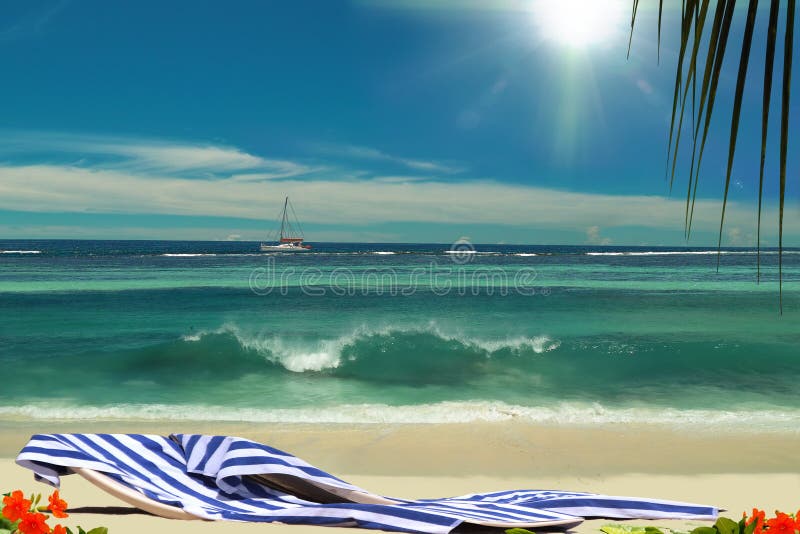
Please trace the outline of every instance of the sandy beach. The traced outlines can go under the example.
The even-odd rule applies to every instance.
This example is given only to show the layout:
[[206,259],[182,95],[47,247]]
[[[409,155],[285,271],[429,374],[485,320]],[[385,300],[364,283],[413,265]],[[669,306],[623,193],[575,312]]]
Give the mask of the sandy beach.
[[[753,507],[794,511],[800,491],[800,478],[795,463],[800,444],[800,436],[789,434],[678,431],[658,426],[573,427],[539,426],[511,423],[455,425],[279,425],[209,424],[134,422],[53,423],[41,421],[25,422],[0,422],[0,480],[4,489],[48,492],[48,487],[33,481],[31,473],[15,465],[12,458],[31,434],[41,432],[140,432],[145,433],[196,432],[239,435],[265,442],[295,454],[362,487],[386,495],[423,498],[515,488],[561,489],[668,499],[710,504],[729,510],[726,514],[734,518]],[[65,525],[108,526],[112,533],[155,532],[252,532],[268,529],[275,532],[321,532],[321,528],[224,522],[216,523],[172,521],[104,507],[126,506],[77,477],[72,475],[63,480],[62,493],[73,508],[100,508],[73,513]],[[685,530],[698,523],[637,521],[630,524],[656,524]],[[610,521],[589,521],[578,527],[577,532],[593,532]]]

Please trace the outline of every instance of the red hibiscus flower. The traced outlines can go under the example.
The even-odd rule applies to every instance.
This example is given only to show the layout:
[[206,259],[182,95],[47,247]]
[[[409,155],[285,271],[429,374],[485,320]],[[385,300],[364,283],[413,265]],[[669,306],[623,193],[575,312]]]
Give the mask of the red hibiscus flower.
[[27,513],[22,519],[17,528],[21,534],[50,534],[51,530],[47,523],[47,515],[40,513]]
[[24,498],[24,494],[20,490],[16,490],[9,495],[3,498],[3,504],[2,515],[11,522],[15,522],[23,518],[28,512],[31,506],[31,501]]
[[754,534],[761,534],[765,523],[765,511],[753,508],[751,517],[748,519],[746,519],[746,525],[748,526],[755,521],[756,525],[754,532]]
[[48,498],[49,504],[48,510],[57,518],[64,518],[68,517],[66,510],[68,506],[67,502],[61,499],[58,490],[55,490],[52,495]]
[[770,534],[794,534],[796,523],[794,519],[786,513],[778,512],[775,517],[766,521],[767,526]]

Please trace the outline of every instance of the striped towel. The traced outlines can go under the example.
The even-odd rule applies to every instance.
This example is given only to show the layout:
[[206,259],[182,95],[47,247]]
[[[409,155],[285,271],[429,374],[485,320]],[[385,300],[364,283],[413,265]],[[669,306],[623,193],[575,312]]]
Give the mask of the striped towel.
[[399,532],[448,533],[462,523],[508,528],[513,526],[570,528],[588,517],[656,519],[716,519],[717,509],[713,507],[659,500],[557,491],[523,490],[464,495],[459,497],[410,501],[379,496],[333,476],[288,453],[243,438],[181,434],[171,436],[108,434],[48,434],[33,436],[16,459],[18,464],[33,471],[37,479],[58,487],[62,475],[70,474],[73,467],[95,470],[157,502],[179,508],[198,517],[211,520],[231,520],[331,526],[353,526]]

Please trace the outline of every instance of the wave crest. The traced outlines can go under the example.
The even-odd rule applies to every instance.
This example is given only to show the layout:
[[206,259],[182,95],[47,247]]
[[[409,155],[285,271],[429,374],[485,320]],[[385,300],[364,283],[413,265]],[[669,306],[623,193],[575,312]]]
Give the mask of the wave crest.
[[403,381],[418,380],[432,373],[446,373],[429,376],[427,380],[448,380],[474,372],[476,366],[489,360],[540,354],[556,350],[561,343],[545,335],[530,337],[519,336],[505,339],[485,339],[447,333],[432,323],[424,326],[407,328],[389,327],[377,329],[362,326],[347,334],[331,339],[316,339],[290,338],[286,334],[278,335],[250,333],[235,325],[226,325],[215,331],[184,336],[183,341],[197,343],[214,336],[232,336],[244,351],[258,353],[266,360],[294,373],[318,372],[378,380]]

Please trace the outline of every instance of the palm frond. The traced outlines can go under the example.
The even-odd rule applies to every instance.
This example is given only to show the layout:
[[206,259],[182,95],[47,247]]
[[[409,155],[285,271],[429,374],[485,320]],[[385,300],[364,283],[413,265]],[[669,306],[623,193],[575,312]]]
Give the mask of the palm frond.
[[742,42],[742,48],[735,92],[735,96],[730,135],[728,159],[727,165],[718,241],[717,270],[719,269],[721,254],[722,235],[730,183],[733,161],[737,139],[741,106],[750,54],[753,32],[758,4],[758,0],[750,0],[744,35]]
[[[706,54],[706,66],[703,75],[703,84],[700,90],[700,103],[696,116],[692,147],[692,159],[689,168],[689,181],[686,193],[686,212],[684,222],[687,240],[692,233],[692,211],[694,211],[693,190],[697,192],[697,181],[700,175],[695,175],[695,159],[697,155],[697,137],[699,133],[701,120],[704,114],[708,118],[701,145],[701,159],[708,132],[708,124],[711,120],[711,116],[706,109],[706,100],[710,103],[709,107],[713,112],[713,101],[710,97],[716,96],[716,86],[712,87],[714,80],[714,65],[719,55],[719,37],[725,21],[725,13],[729,4],[729,0],[718,0],[713,22],[711,24],[711,37],[708,43],[708,50]],[[698,49],[700,39],[696,38]],[[704,28],[700,27],[701,33]]]
[[788,140],[788,130],[792,63],[793,41],[793,31],[795,19],[795,0],[788,0],[785,33],[781,117],[780,162],[779,222],[779,299],[781,313],[783,308],[782,291],[783,230],[784,207],[786,178],[786,164]]
[[[684,0],[683,9],[683,18],[681,30],[681,42],[675,80],[671,119],[670,126],[666,166],[665,173],[665,180],[669,175],[669,166],[674,130],[676,113],[678,100],[681,94],[682,72],[692,18],[692,4],[696,4],[696,0],[689,0],[687,5]],[[672,187],[672,180],[670,180],[670,190]],[[674,179],[674,171],[671,179]]]
[[760,254],[762,205],[764,181],[764,172],[770,103],[771,99],[773,72],[779,8],[779,0],[771,0],[765,57],[764,79],[763,84],[762,125],[762,135],[759,180],[758,212],[757,221],[757,282],[760,282],[760,271],[761,259]]
[[[662,25],[663,5],[663,0],[659,0],[658,15],[658,30],[657,59],[657,63],[661,64],[660,63],[660,56],[661,34]],[[630,53],[630,41],[629,46],[628,57]]]
[[[700,38],[705,21],[709,0],[703,0],[702,7],[699,8],[694,25],[695,28],[700,28],[700,30],[695,32],[694,44],[692,48],[692,52],[688,70],[686,84],[683,90],[683,96],[681,104],[677,132],[673,152],[672,170],[670,180],[671,186],[674,181],[677,163],[678,149],[680,142],[683,120],[685,112],[686,102],[689,92],[689,87],[692,81],[696,76],[696,65],[698,52],[700,48]],[[689,30],[687,27],[686,34],[688,39]],[[697,3],[693,2],[696,9]]]
[[629,39],[627,57],[629,58],[630,54],[634,25],[635,27],[635,22],[638,6],[639,0],[633,0],[631,20],[631,29]]
[[[692,97],[691,109],[692,135],[684,219],[686,239],[690,238],[701,170],[720,79],[737,0],[716,0],[713,21],[706,25],[709,0],[681,0],[680,48],[678,54],[668,141],[665,175],[672,191],[675,179],[684,118],[690,92]],[[783,254],[783,230],[788,144],[792,57],[794,44],[793,35],[796,11],[796,0],[787,0],[785,14],[784,55],[781,94],[781,108],[779,176],[778,267],[780,306],[782,312]],[[719,267],[723,232],[739,130],[739,125],[757,16],[758,0],[749,0],[740,53],[737,79],[734,94],[718,239],[717,269]],[[758,195],[757,236],[757,281],[760,281],[761,253],[761,225],[769,117],[774,70],[776,43],[781,14],[781,0],[770,0],[769,18],[766,35],[762,106],[761,143]],[[658,0],[657,61],[660,61],[663,0]],[[633,0],[628,55],[629,55],[639,2]],[[697,68],[699,60],[704,63],[702,83],[697,78]],[[703,53],[701,49],[704,42],[708,44]]]

